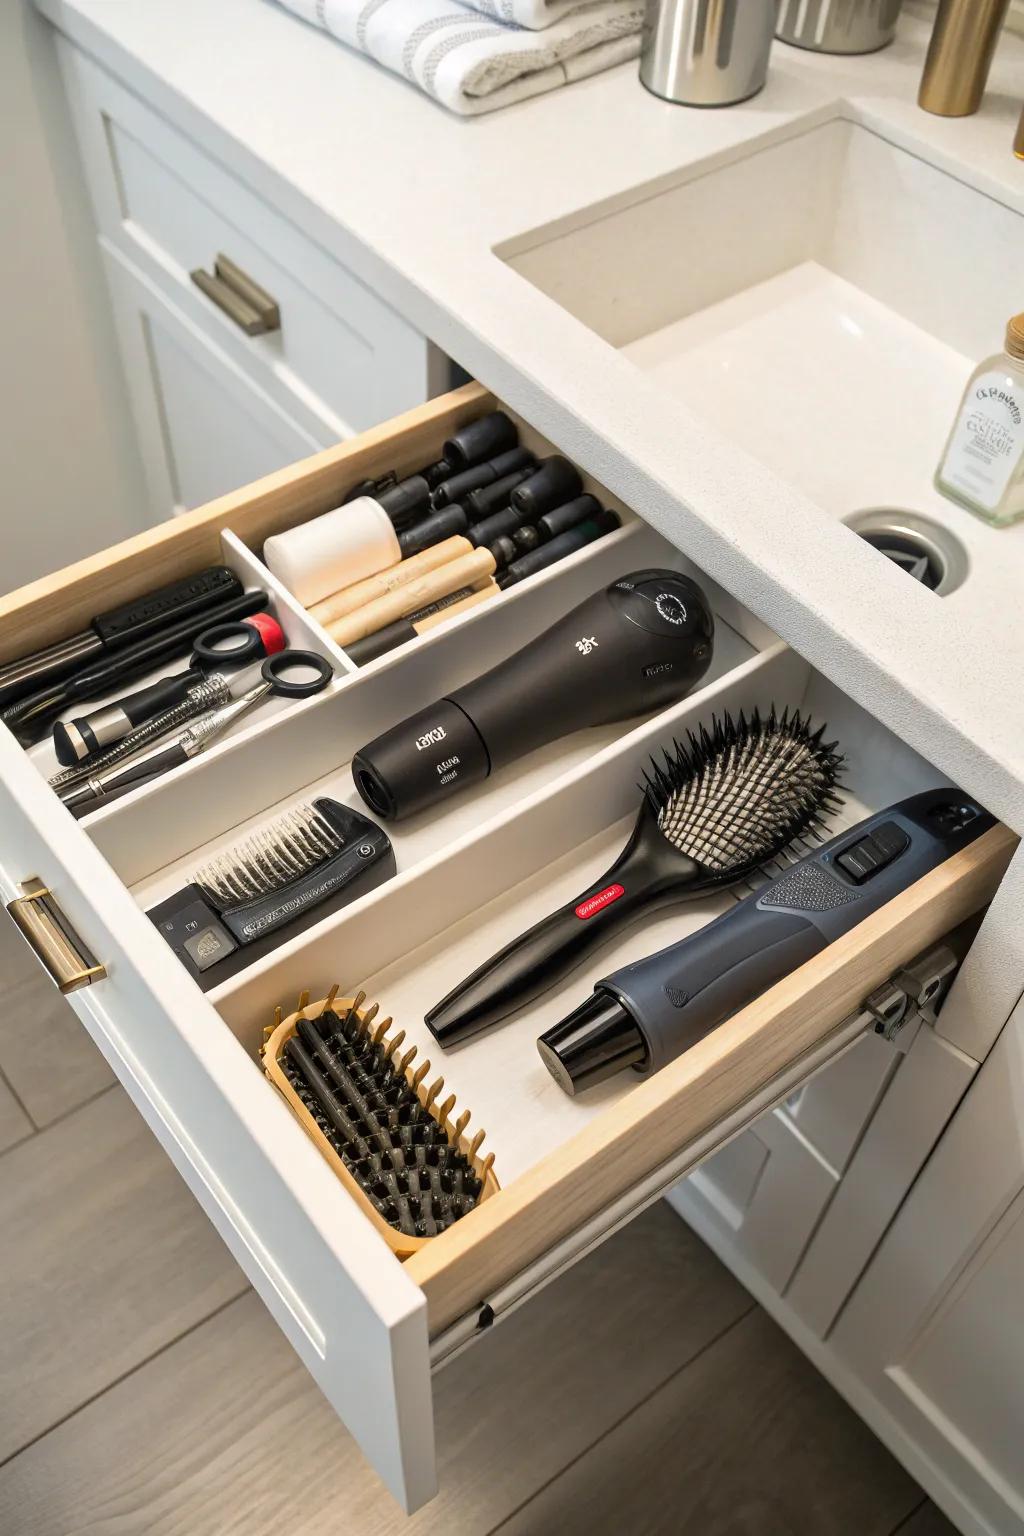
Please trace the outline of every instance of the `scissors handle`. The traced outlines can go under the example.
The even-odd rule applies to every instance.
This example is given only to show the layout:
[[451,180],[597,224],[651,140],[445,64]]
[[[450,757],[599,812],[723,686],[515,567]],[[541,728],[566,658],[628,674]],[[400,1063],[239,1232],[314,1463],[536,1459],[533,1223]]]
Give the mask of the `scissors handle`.
[[308,697],[323,690],[334,675],[330,661],[317,653],[287,648],[265,659],[260,668],[260,680],[210,714],[193,723],[179,738],[179,744],[188,759],[195,756],[241,717],[271,694],[292,698]]
[[[187,727],[173,744],[114,776],[93,779],[71,792],[63,801],[78,817],[99,801],[107,802],[197,756],[238,720],[272,694],[288,697],[306,697],[323,690],[334,675],[331,663],[317,653],[287,649],[269,657],[261,665],[259,679],[236,697],[195,721]],[[249,682],[253,673],[251,668],[243,680]]]
[[197,636],[193,644],[193,666],[216,670],[226,667],[237,667],[244,663],[281,652],[286,648],[287,641],[281,626],[271,614],[262,612],[241,620],[214,625]]
[[275,694],[290,698],[305,698],[317,693],[327,686],[334,674],[332,664],[320,654],[304,650],[286,649],[268,657],[262,664],[261,672],[263,679],[270,684]]

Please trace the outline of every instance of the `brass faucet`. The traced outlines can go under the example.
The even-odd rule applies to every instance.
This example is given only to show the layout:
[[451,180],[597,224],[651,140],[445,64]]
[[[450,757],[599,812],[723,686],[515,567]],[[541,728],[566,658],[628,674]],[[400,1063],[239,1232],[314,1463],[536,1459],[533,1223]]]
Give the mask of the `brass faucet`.
[[966,116],[977,111],[983,95],[1000,29],[1009,6],[1009,0],[940,0],[922,77],[918,100],[920,106],[931,113],[946,116]]

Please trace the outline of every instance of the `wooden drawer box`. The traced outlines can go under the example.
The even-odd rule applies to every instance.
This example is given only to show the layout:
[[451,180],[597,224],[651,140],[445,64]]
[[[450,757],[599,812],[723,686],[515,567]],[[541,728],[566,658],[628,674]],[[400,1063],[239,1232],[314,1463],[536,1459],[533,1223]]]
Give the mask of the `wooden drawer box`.
[[[641,565],[687,563],[667,541],[626,512],[622,528],[505,595],[358,671],[273,582],[269,582],[289,637],[332,654],[339,674],[324,694],[257,715],[193,762],[76,824],[46,784],[48,746],[25,753],[0,730],[0,883],[9,902],[32,876],[42,880],[108,975],[73,995],[74,1006],[317,1381],[396,1496],[411,1510],[435,1491],[430,1375],[435,1360],[638,1209],[769,1105],[785,1096],[866,1025],[859,1004],[887,975],[991,898],[1015,841],[997,828],[731,1019],[704,1042],[647,1082],[622,1078],[575,1102],[546,1077],[533,1038],[601,973],[708,920],[736,898],[724,895],[660,917],[625,938],[515,1021],[443,1057],[446,1083],[486,1129],[502,1190],[403,1264],[396,1260],[266,1082],[258,1066],[259,1041],[277,1003],[291,1008],[299,991],[363,987],[422,1043],[422,1011],[477,957],[584,884],[618,844],[636,805],[636,782],[647,753],[714,711],[788,703],[828,720],[849,753],[846,821],[942,779],[708,581],[704,583],[719,617],[715,664],[698,691],[660,716],[571,738],[499,773],[436,816],[399,824],[394,834],[399,875],[203,996],[145,916],[144,907],[198,858],[314,788],[344,793],[352,751],[407,709],[474,675],[598,586]],[[268,581],[256,555],[266,536],[334,506],[352,482],[393,469],[405,473],[436,457],[450,430],[495,404],[474,384],[12,595],[0,604],[0,658],[14,657],[83,627],[94,613],[207,563],[228,561],[253,585]],[[522,423],[523,440],[540,449],[546,444]]]

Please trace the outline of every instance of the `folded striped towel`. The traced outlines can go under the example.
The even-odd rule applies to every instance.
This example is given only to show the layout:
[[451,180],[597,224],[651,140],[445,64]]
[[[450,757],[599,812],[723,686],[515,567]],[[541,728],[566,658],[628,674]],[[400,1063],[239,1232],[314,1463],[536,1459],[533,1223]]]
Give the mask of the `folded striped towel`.
[[471,8],[502,22],[536,30],[545,28],[572,11],[581,9],[582,0],[459,0]]
[[279,0],[289,10],[410,81],[454,112],[471,115],[497,109],[596,73],[637,55],[645,0],[591,0],[584,4],[558,0],[417,0]]

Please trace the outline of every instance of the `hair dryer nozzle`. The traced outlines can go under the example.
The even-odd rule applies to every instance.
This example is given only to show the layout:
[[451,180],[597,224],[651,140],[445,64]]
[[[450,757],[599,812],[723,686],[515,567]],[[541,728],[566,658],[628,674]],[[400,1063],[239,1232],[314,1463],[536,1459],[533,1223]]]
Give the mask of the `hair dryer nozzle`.
[[647,1055],[644,1037],[631,1016],[614,996],[598,988],[573,1011],[538,1039],[537,1046],[542,1059],[560,1087],[571,1096],[613,1076],[628,1066],[641,1064]]

